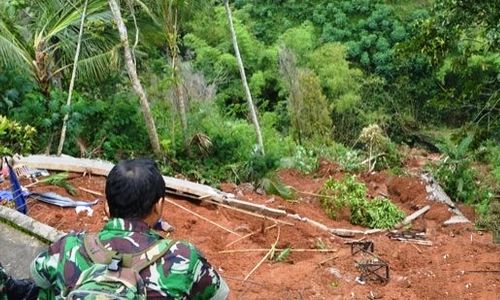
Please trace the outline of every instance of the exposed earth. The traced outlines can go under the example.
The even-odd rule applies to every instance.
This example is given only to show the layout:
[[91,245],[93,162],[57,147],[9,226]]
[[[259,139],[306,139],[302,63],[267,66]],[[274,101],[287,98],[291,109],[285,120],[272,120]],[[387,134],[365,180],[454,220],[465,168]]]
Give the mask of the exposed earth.
[[[370,196],[384,195],[390,199],[408,214],[430,204],[431,208],[422,218],[413,223],[412,230],[425,232],[433,246],[418,245],[391,240],[384,232],[365,236],[365,240],[373,240],[376,255],[390,265],[390,280],[386,285],[370,281],[360,285],[355,279],[360,273],[354,263],[361,257],[352,256],[348,238],[334,236],[302,222],[289,219],[282,219],[294,225],[282,225],[266,230],[273,222],[210,204],[196,205],[186,200],[174,199],[177,203],[243,236],[251,232],[258,232],[228,247],[226,245],[239,238],[171,204],[166,203],[163,218],[176,228],[171,237],[190,241],[198,247],[226,279],[232,291],[230,299],[500,299],[500,245],[493,244],[491,233],[476,230],[473,224],[442,226],[451,215],[446,205],[428,200],[424,186],[416,176],[394,176],[383,172],[357,175],[359,179],[366,183]],[[279,197],[257,194],[247,185],[222,184],[221,189],[236,195],[241,199],[295,212],[333,228],[362,229],[349,223],[347,218],[335,221],[328,218],[321,208],[318,197],[304,193],[317,193],[328,177],[340,178],[343,174],[335,164],[322,162],[319,171],[314,175],[304,175],[294,170],[280,170],[279,175],[283,182],[302,192],[295,203],[287,202]],[[83,200],[99,199],[91,217],[85,211],[77,214],[73,208],[62,208],[29,200],[29,216],[63,231],[97,231],[106,221],[104,198],[79,190],[76,198]],[[291,252],[284,262],[264,261],[247,280],[243,280],[265,255],[277,238],[278,230],[280,235],[276,248],[309,249],[314,251],[302,252]],[[105,178],[71,173],[69,183],[77,187],[81,187],[104,193]],[[39,184],[29,189],[36,192],[53,191],[63,195],[68,195],[63,188]],[[473,209],[461,205],[461,210],[470,220],[474,220]],[[221,250],[247,249],[249,252],[220,253]],[[335,252],[314,252],[319,249],[333,249]],[[5,182],[0,187],[7,188]]]

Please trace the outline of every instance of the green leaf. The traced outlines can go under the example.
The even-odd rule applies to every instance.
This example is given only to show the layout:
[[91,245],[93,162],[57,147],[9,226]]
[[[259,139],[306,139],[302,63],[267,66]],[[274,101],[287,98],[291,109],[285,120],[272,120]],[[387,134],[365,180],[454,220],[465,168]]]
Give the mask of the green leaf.
[[278,262],[282,262],[286,260],[289,256],[291,252],[291,248],[289,247],[288,247],[282,251],[281,252],[276,258],[275,261]]

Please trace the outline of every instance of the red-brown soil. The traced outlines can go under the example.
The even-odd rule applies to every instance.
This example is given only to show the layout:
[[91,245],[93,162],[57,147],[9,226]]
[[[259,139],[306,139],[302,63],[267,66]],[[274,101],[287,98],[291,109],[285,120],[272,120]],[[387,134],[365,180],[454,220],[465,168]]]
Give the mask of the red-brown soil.
[[[175,200],[181,205],[241,235],[260,230],[258,234],[227,247],[225,246],[238,237],[170,204],[166,204],[163,217],[176,228],[171,237],[191,241],[202,251],[225,278],[231,289],[231,299],[500,299],[500,245],[493,244],[491,234],[477,231],[473,225],[457,225],[445,227],[441,224],[451,216],[446,206],[427,200],[424,185],[416,178],[392,176],[386,173],[361,174],[357,177],[366,183],[371,197],[384,196],[389,198],[408,214],[426,205],[431,205],[431,210],[413,225],[413,229],[425,231],[429,240],[433,242],[432,246],[414,245],[391,240],[383,233],[366,237],[374,242],[376,254],[390,265],[390,281],[385,285],[371,282],[361,285],[354,281],[359,274],[353,261],[360,258],[351,256],[349,245],[345,244],[346,239],[331,235],[308,224],[286,219],[295,226],[281,225],[277,248],[315,249],[320,246],[337,251],[333,253],[303,252],[292,252],[287,261],[278,263],[267,260],[246,281],[242,281],[267,252],[218,253],[223,250],[269,248],[276,240],[278,229],[274,228],[263,233],[263,227],[270,226],[273,222],[212,205],[195,205],[187,201]],[[328,218],[322,210],[317,197],[310,195],[318,192],[324,182],[330,176],[337,179],[343,175],[336,165],[323,162],[316,176],[306,176],[294,170],[282,170],[279,174],[283,182],[299,191],[297,203],[288,202],[276,196],[259,195],[244,185],[223,184],[222,189],[248,201],[289,210],[336,228],[361,228],[352,225],[345,219],[335,221]],[[62,230],[97,231],[105,222],[104,197],[96,197],[80,190],[75,198],[86,200],[100,199],[95,207],[93,216],[89,217],[84,213],[77,215],[74,209],[57,207],[29,200],[29,216]],[[84,177],[73,173],[70,181],[74,186],[87,188],[104,193],[104,177]],[[63,188],[39,185],[33,187],[31,191],[54,191],[67,196]],[[468,217],[473,217],[470,208],[461,208]],[[320,266],[319,262],[334,256],[336,258]],[[334,276],[335,272],[340,273],[340,278]]]

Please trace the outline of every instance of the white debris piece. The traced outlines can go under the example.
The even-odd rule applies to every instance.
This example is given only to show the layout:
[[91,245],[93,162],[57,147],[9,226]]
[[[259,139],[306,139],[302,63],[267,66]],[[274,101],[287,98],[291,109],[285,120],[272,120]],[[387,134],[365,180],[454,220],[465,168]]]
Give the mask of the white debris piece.
[[91,217],[93,214],[93,209],[91,207],[83,206],[77,206],[76,205],[75,210],[78,215],[80,212],[84,212],[84,210],[87,214],[87,216]]

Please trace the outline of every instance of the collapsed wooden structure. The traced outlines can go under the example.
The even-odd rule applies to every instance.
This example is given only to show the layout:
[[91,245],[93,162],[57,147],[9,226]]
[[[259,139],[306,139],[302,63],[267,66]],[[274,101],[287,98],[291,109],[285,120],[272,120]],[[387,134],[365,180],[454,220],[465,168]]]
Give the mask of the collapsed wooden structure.
[[[295,214],[289,214],[285,210],[268,207],[264,205],[238,199],[232,194],[221,191],[212,187],[168,176],[163,176],[166,186],[166,193],[199,201],[206,201],[212,203],[231,207],[277,220],[277,218],[290,218],[294,220],[308,223],[321,230],[340,236],[347,237],[351,237],[358,234],[371,234],[384,231],[385,230],[357,230],[332,228],[306,217]],[[77,158],[66,156],[59,156],[32,155],[25,157],[20,157],[15,159],[13,163],[25,165],[32,168],[45,169],[52,171],[62,171],[105,176],[110,172],[114,165],[107,161]]]

